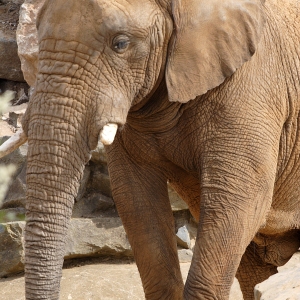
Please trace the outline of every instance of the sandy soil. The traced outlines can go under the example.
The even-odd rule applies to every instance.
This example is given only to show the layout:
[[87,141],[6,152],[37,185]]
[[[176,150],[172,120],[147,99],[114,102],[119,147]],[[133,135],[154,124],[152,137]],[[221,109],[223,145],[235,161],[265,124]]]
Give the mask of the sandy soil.
[[[63,269],[63,274],[61,284],[61,300],[139,300],[144,299],[143,289],[137,268],[134,262],[130,260],[125,261],[121,260],[90,259],[81,261],[69,262],[67,268]],[[24,293],[24,275],[17,276],[4,279],[0,279],[1,300],[25,300]],[[232,291],[230,300],[241,300],[242,298],[238,283],[235,281]],[[190,263],[181,263],[181,268],[184,279],[186,279]]]

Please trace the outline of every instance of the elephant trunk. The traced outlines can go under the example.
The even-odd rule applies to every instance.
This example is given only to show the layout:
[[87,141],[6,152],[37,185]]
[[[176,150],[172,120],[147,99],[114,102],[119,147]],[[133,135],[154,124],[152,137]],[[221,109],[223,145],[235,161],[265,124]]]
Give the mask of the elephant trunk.
[[[25,269],[26,299],[59,299],[59,288],[65,245],[65,239],[72,211],[74,198],[77,194],[84,167],[90,157],[90,151],[96,147],[99,137],[105,144],[110,144],[113,140],[118,125],[124,124],[130,105],[129,101],[122,101],[121,93],[113,90],[107,82],[100,80],[106,77],[96,70],[95,63],[100,55],[97,51],[93,52],[87,61],[83,53],[89,51],[77,43],[60,41],[55,42],[51,39],[40,42],[39,71],[37,77],[35,93],[30,100],[27,110],[22,120],[23,131],[28,138],[27,190],[26,213],[27,222],[25,230]],[[64,52],[65,47],[70,50]]]
[[25,119],[30,121],[23,123],[28,139],[27,191],[26,212],[25,243],[25,269],[26,299],[36,300],[41,299],[59,299],[60,280],[65,248],[65,241],[73,206],[74,198],[77,194],[84,167],[90,156],[90,149],[86,130],[84,114],[75,109],[71,113],[67,113],[70,108],[65,99],[52,98],[42,101],[48,97],[44,95],[31,104]]

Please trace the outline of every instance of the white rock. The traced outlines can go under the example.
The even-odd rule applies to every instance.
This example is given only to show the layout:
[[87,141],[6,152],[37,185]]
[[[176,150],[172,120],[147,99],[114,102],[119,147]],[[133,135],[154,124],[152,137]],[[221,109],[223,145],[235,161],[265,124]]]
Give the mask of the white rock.
[[182,247],[187,249],[190,248],[191,242],[189,233],[187,228],[185,227],[187,226],[183,226],[179,228],[177,234],[176,232],[177,240],[178,245]]
[[173,211],[185,210],[188,209],[188,205],[184,202],[174,189],[169,185],[168,186],[168,192],[171,205]]

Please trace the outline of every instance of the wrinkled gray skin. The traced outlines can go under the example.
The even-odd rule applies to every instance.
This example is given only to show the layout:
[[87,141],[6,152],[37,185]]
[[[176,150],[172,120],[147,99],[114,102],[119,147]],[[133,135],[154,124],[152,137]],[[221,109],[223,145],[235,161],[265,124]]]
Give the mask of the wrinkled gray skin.
[[[299,113],[300,101],[299,1],[222,0],[52,0],[46,2],[38,18],[39,62],[35,93],[23,119],[23,126],[29,142],[27,181],[27,220],[25,238],[25,261],[26,299],[58,299],[65,240],[74,200],[84,168],[97,144],[99,133],[106,123],[118,123],[119,129],[113,144],[106,147],[114,199],[133,249],[147,299],[227,299],[235,274],[239,279],[245,299],[253,299],[253,286],[276,272],[276,266],[284,264],[299,247],[300,175],[299,161],[300,149]],[[193,216],[199,221],[198,236],[193,259],[185,287],[180,273],[172,213],[167,192],[167,180],[188,204]]]

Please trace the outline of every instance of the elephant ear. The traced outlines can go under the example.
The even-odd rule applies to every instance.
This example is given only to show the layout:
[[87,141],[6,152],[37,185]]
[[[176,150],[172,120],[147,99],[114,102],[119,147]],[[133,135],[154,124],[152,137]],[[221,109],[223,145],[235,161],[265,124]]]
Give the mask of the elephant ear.
[[221,84],[225,79],[233,74],[244,62],[248,61],[255,52],[264,27],[265,19],[263,12],[263,0],[172,0],[172,12],[174,24],[173,36],[171,37],[168,60],[166,70],[166,80],[168,91],[170,101],[186,102],[196,97]]

